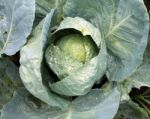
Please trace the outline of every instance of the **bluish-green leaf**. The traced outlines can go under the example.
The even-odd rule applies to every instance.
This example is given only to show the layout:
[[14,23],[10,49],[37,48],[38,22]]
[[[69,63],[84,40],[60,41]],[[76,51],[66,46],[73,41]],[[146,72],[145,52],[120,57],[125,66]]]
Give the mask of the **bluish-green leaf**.
[[20,65],[21,63],[20,69],[20,73],[22,80],[25,85],[26,88],[36,97],[43,101],[52,106],[56,106],[62,108],[67,107],[69,102],[65,99],[60,97],[56,94],[55,94],[48,88],[43,84],[43,76],[48,77],[44,75],[47,75],[45,71],[43,75],[42,73],[43,61],[44,48],[46,44],[49,28],[50,26],[51,28],[51,21],[54,11],[53,9],[40,23],[34,30],[32,34],[32,36],[27,44],[22,48],[21,52],[20,56],[21,54]]
[[114,119],[149,119],[149,117],[147,113],[143,108],[139,107],[139,105],[131,101],[125,101],[121,103],[119,107],[118,113],[116,115]]
[[1,5],[0,14],[0,55],[4,54],[11,55],[15,54],[16,52],[20,50],[22,46],[26,43],[27,38],[30,33],[31,32],[34,18],[35,10],[35,0],[0,0],[0,7]]
[[2,107],[11,99],[14,92],[17,88],[21,86],[21,80],[19,74],[19,68],[12,62],[8,59],[4,58],[2,59],[0,59],[0,111]]
[[132,75],[128,78],[127,77],[127,81],[131,84],[130,85],[132,84],[133,87],[140,88],[141,86],[145,86],[150,87],[150,36],[149,39],[147,47],[145,51],[144,56],[143,62]]
[[80,98],[75,99],[69,107],[65,110],[63,110],[63,111],[57,108],[53,108],[45,105],[41,105],[41,107],[36,107],[36,102],[34,102],[28,99],[27,97],[29,94],[25,90],[21,90],[17,93],[15,94],[13,99],[5,106],[2,112],[2,116],[1,119],[113,119],[117,111],[119,106],[120,96],[119,91],[118,93],[117,89],[112,89],[111,91],[105,92],[103,90],[99,90],[98,89],[94,90],[91,90],[87,95],[79,97]]
[[81,0],[83,1],[75,0],[68,0],[64,8],[65,16],[74,17],[78,16],[87,20],[97,27],[100,31],[107,44],[107,48],[109,49],[109,55],[108,68],[107,75],[109,79],[109,80],[113,80],[118,81],[123,80],[130,76],[142,62],[144,50],[146,46],[147,42],[148,32],[149,26],[148,22],[149,18],[146,9],[142,0],[91,0]]
[[62,8],[66,2],[66,0],[41,0],[43,1],[39,0],[36,0],[36,13],[38,14],[45,15],[49,13],[51,9],[58,8]]
[[58,25],[63,18],[63,7],[66,2],[66,0],[41,0],[43,1],[39,0],[36,0],[36,20],[34,21],[34,25],[37,25],[38,22],[48,14],[51,10],[52,9],[56,8],[54,9],[56,9],[55,12],[53,19],[54,19],[52,25],[52,26],[54,25],[55,27],[56,23]]

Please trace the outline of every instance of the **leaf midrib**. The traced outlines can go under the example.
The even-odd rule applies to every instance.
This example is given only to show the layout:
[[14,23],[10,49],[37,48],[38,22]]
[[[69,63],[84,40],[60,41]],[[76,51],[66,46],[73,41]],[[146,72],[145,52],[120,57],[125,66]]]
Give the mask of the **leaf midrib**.
[[106,39],[108,37],[121,26],[123,25],[121,24],[123,24],[133,15],[129,15],[124,19],[122,20],[110,30],[108,32],[105,37]]

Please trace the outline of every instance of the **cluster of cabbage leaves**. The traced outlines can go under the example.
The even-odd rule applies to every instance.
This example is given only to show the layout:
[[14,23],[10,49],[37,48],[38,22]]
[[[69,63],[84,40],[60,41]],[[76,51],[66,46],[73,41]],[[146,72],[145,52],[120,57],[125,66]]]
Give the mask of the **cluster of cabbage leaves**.
[[[114,119],[125,119],[131,117],[137,119],[149,119],[147,112],[130,100],[129,93],[133,87],[139,88],[142,86],[150,87],[150,53],[150,46],[148,41],[149,23],[149,17],[145,6],[142,0],[0,0],[0,118],[3,119]],[[17,66],[12,62],[8,56],[12,56],[18,52],[20,53],[19,65]],[[102,83],[104,79],[105,74],[108,80],[105,84]],[[94,84],[99,84],[97,88],[93,88]],[[124,113],[121,112],[127,108],[128,111]]]

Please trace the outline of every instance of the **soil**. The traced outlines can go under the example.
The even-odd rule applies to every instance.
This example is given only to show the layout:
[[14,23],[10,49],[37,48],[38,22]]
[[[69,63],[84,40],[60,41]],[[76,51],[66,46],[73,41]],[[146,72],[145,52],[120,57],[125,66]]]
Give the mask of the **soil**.
[[144,0],[144,2],[146,6],[148,11],[150,11],[150,0]]

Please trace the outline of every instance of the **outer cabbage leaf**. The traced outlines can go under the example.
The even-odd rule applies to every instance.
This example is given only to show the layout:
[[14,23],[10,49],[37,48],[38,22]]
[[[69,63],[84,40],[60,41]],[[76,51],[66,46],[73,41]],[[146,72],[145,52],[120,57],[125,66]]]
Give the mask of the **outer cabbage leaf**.
[[34,26],[38,25],[39,21],[41,21],[51,10],[52,9],[56,8],[55,9],[55,14],[53,16],[52,25],[50,26],[53,26],[55,30],[57,24],[58,26],[59,24],[63,18],[63,6],[65,5],[66,1],[67,0],[41,0],[43,1],[39,0],[36,0],[36,20],[34,22]]
[[[43,58],[44,48],[46,44],[49,28],[51,25],[51,19],[53,15],[54,11],[53,9],[46,17],[45,19],[41,21],[39,25],[35,28],[29,41],[22,49],[21,52],[20,65],[21,63],[20,69],[20,73],[22,80],[25,85],[26,88],[36,97],[43,101],[52,106],[56,106],[62,108],[67,107],[69,102],[67,100],[60,97],[56,94],[55,94],[48,88],[44,85],[43,81],[47,79],[48,77],[48,76],[46,72],[41,72],[46,69],[42,68],[42,66],[44,66],[42,62]],[[41,74],[44,73],[43,75]],[[44,78],[43,76],[44,74]],[[46,74],[47,76],[45,76]]]
[[[89,92],[89,91],[97,80],[98,80],[102,77],[106,70],[107,60],[107,56],[105,43],[103,39],[102,40],[101,35],[98,29],[97,29],[91,24],[85,20],[81,18],[77,17],[73,18],[69,17],[63,20],[57,30],[55,32],[57,36],[57,32],[67,29],[75,29],[81,32],[84,36],[87,35],[91,36],[93,40],[97,46],[100,50],[97,56],[93,57],[92,59],[81,66],[80,64],[76,63],[77,64],[79,68],[72,72],[67,76],[59,81],[55,83],[50,84],[51,89],[55,92],[59,94],[70,96],[84,95],[85,94]],[[58,55],[56,54],[61,53],[57,50],[56,49],[57,52],[53,55],[55,56],[50,55],[46,55],[53,59],[54,63],[53,61],[51,69],[54,70],[58,70],[58,75],[63,72],[61,70],[59,67],[56,67],[58,63],[59,66],[63,65],[68,66],[68,69],[69,70],[70,69],[72,65],[69,66],[67,64],[67,63],[71,63],[65,59],[67,58],[63,58],[62,55]],[[60,58],[62,60],[59,62]],[[58,58],[58,62],[57,60]]]
[[145,86],[150,87],[150,80],[149,82],[150,76],[150,65],[149,67],[150,59],[150,36],[149,39],[147,47],[145,51],[144,56],[143,62],[131,76],[125,80],[119,83],[111,82],[111,81],[104,85],[103,87],[111,88],[115,86],[117,86],[121,94],[121,101],[128,100],[130,99],[129,94],[131,91],[133,87],[138,88],[143,87],[141,86]]
[[26,43],[26,40],[32,29],[33,22],[34,18],[35,8],[35,0],[0,0],[0,7],[1,5],[0,14],[0,55],[4,54],[11,55],[15,54],[16,52],[20,50],[22,46]]
[[122,101],[126,100],[125,101],[130,99],[129,94],[132,89],[132,84],[129,83],[131,82],[129,82],[125,80],[125,81],[120,82],[118,83],[119,82],[110,81],[106,82],[102,87],[102,89],[106,91],[106,92],[111,89],[115,87],[117,87],[120,93],[120,100]]
[[149,39],[147,47],[145,51],[144,56],[143,62],[133,74],[128,78],[127,79],[128,82],[134,86],[132,87],[140,88],[141,86],[145,86],[150,87],[150,36]]
[[149,18],[145,7],[143,1],[139,0],[106,0],[91,0],[81,0],[83,1],[75,0],[68,0],[66,4],[65,3],[64,12],[65,16],[73,17],[77,16],[85,19],[89,21],[98,28],[99,28],[103,38],[105,39],[107,46],[109,50],[109,59],[107,75],[109,79],[109,80],[113,80],[118,81],[123,80],[130,76],[135,70],[142,62],[143,53],[147,43],[148,30],[149,26],[148,21]]
[[5,106],[2,112],[2,116],[1,119],[47,119],[93,119],[112,119],[115,115],[119,106],[119,102],[120,98],[119,93],[116,89],[112,89],[111,91],[105,92],[102,90],[92,90],[86,95],[75,99],[69,107],[65,110],[61,110],[57,108],[54,108],[44,105],[39,108],[36,107],[36,103],[32,102],[32,100],[27,99],[28,95],[28,92],[22,89],[17,93],[15,94],[13,99]]
[[116,115],[114,119],[131,119],[129,118],[136,119],[149,119],[149,117],[147,113],[144,109],[140,107],[135,103],[131,101],[125,101],[121,103],[119,107],[118,113]]
[[0,111],[2,107],[11,99],[14,92],[17,88],[21,86],[21,80],[19,74],[19,70],[17,66],[12,62],[9,60],[5,58],[4,59],[0,59]]
[[58,8],[62,8],[66,2],[66,0],[41,0],[43,1],[39,0],[36,0],[36,13],[39,14],[44,15],[48,14],[51,10],[51,9]]

